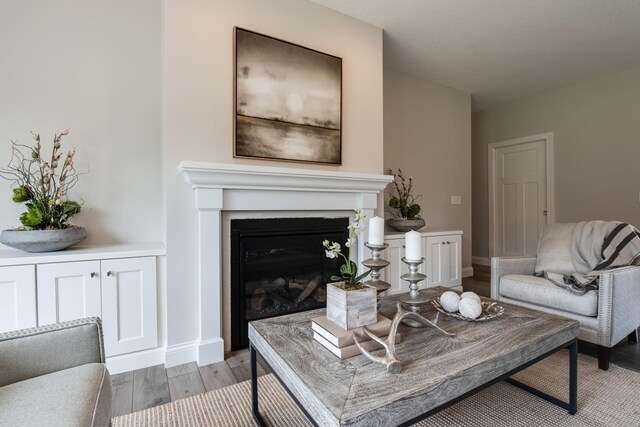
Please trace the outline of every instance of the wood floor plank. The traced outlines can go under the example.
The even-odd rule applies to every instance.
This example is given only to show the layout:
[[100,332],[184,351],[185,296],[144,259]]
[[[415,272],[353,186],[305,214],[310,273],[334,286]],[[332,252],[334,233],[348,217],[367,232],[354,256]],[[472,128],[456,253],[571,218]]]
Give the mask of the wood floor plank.
[[112,394],[112,417],[128,414],[133,412],[132,406],[133,398],[133,383],[134,375],[133,371],[123,373],[114,375],[111,376]]
[[174,377],[168,379],[169,388],[172,401],[202,393],[206,391],[199,372],[197,371]]
[[133,403],[132,407],[133,411],[137,411],[170,402],[171,400],[166,372],[163,364],[150,367],[134,371],[133,388]]
[[[239,382],[249,380],[251,375],[250,366],[250,354],[247,348],[246,350],[240,350],[229,354],[225,360],[231,369],[238,383]],[[258,377],[266,374],[265,370],[259,362],[257,366],[258,370]]]
[[189,373],[198,372],[198,366],[196,362],[192,362],[185,364],[176,366],[166,369],[167,374],[167,378],[172,378],[177,376],[184,375]]
[[231,369],[225,360],[217,363],[200,367],[199,370],[202,380],[206,390],[210,391],[238,383]]

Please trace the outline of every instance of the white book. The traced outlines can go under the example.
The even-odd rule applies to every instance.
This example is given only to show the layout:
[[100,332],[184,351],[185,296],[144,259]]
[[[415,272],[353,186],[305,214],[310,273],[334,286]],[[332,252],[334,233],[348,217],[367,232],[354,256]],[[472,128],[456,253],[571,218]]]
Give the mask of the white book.
[[[339,348],[354,345],[353,332],[357,335],[359,342],[367,341],[370,339],[363,331],[363,327],[357,328],[350,330],[346,330],[330,321],[326,316],[312,317],[312,330],[325,338],[331,344]],[[365,327],[376,336],[384,336],[388,335],[392,321],[378,313],[378,322]]]
[[[315,340],[321,344],[335,355],[341,359],[344,359],[356,356],[362,354],[356,344],[346,346],[340,348],[332,344],[321,335],[316,332],[314,332],[313,336]],[[365,350],[369,351],[382,348],[382,345],[373,340],[368,340],[360,343]],[[398,343],[401,341],[401,337],[400,333],[397,333],[395,342]],[[386,340],[386,336],[380,337],[382,340]]]

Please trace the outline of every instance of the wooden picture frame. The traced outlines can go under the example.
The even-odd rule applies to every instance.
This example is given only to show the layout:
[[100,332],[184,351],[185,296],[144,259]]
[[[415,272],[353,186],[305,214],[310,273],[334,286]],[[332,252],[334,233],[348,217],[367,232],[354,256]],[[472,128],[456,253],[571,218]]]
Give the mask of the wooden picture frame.
[[246,158],[337,165],[342,164],[342,58],[234,26],[234,158]]

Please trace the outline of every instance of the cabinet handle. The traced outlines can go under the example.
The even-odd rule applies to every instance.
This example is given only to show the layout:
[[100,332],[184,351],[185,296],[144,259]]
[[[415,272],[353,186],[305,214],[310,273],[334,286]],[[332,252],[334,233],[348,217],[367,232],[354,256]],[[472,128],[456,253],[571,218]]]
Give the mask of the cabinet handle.
[[110,276],[114,276],[114,273],[112,271],[108,271],[107,274],[107,276],[112,277]]
[[445,242],[443,240],[442,245],[445,245]]
[[445,243],[449,244],[452,242],[448,241]]
[[90,277],[93,278],[97,277],[97,273],[93,272],[91,272]]

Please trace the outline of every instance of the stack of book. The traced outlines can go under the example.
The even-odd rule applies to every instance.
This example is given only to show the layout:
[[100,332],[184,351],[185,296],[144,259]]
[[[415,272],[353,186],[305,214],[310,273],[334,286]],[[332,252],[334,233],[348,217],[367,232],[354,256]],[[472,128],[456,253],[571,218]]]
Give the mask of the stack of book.
[[[354,339],[354,333],[357,337],[358,341],[365,350],[369,351],[382,348],[382,345],[370,338],[363,332],[363,328],[358,328],[350,330],[343,329],[332,322],[326,316],[312,317],[312,322],[313,338],[339,358],[344,359],[362,354],[360,350],[356,345]],[[378,321],[375,323],[366,327],[371,333],[383,340],[386,340],[391,326],[392,321],[378,313]],[[401,338],[400,333],[396,333],[395,343],[400,342]]]

